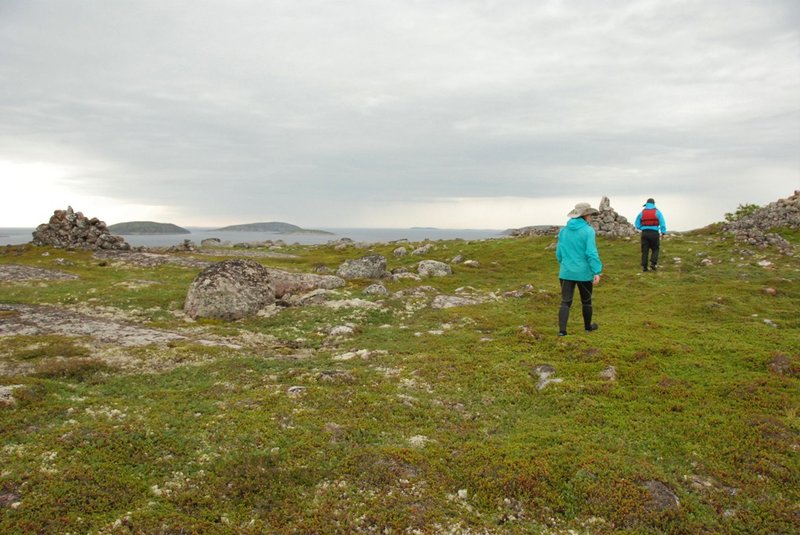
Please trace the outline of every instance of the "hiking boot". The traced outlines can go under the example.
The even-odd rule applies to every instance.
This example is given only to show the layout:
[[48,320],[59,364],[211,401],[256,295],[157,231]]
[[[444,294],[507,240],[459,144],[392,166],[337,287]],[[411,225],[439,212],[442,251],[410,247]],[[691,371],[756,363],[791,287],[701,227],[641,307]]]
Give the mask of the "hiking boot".
[[559,331],[558,334],[559,337],[562,337],[567,335],[567,332],[565,331]]
[[644,272],[648,272],[648,270],[647,266],[643,266],[643,267],[642,271]]
[[593,323],[588,326],[584,329],[588,332],[591,332],[597,330],[599,327],[597,323]]
[[651,265],[650,268],[650,270],[655,271],[657,270],[657,266],[655,265]]

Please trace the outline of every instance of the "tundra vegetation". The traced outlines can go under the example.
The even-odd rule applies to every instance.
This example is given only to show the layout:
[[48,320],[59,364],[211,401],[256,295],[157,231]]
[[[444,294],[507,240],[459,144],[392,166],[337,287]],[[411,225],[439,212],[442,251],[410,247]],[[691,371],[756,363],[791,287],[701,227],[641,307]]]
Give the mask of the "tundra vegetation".
[[[771,249],[750,248],[713,229],[665,238],[660,271],[641,274],[636,239],[597,239],[606,272],[595,292],[596,333],[582,332],[579,306],[573,307],[569,337],[556,337],[559,291],[552,237],[435,242],[425,256],[393,256],[397,243],[370,247],[290,246],[257,260],[267,267],[308,273],[374,252],[388,258],[388,268],[413,268],[422,258],[449,262],[458,255],[473,262],[452,264],[452,275],[382,281],[389,293],[363,291],[376,281],[354,280],[325,295],[326,303],[277,309],[234,322],[190,319],[182,312],[188,286],[201,269],[190,262],[143,265],[93,257],[91,252],[16,245],[0,250],[0,267],[19,274],[19,266],[71,274],[57,279],[12,277],[0,283],[0,533],[797,533],[800,518],[800,260]],[[231,258],[235,250],[219,247],[210,256],[192,252],[174,255],[204,261]],[[467,296],[466,306],[432,308],[436,295]],[[797,248],[800,234],[788,230],[780,234]]]

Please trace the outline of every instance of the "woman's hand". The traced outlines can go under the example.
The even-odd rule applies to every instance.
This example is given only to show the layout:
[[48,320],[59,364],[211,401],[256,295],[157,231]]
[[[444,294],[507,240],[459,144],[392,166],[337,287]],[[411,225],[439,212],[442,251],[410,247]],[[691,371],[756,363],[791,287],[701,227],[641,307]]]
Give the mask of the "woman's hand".
[[594,275],[592,282],[594,286],[595,285],[599,284],[600,280],[600,276],[599,274],[595,275]]

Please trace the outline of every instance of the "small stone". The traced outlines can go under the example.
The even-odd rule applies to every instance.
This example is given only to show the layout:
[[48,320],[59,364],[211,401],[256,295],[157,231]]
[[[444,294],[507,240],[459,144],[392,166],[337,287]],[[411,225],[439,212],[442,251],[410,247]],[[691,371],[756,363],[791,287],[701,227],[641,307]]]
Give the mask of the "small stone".
[[552,365],[546,364],[542,364],[534,367],[532,373],[539,376],[539,380],[537,383],[537,390],[543,390],[549,383],[559,383],[563,382],[563,378],[551,378],[555,373],[555,369]]
[[21,502],[19,502],[20,498],[18,494],[11,492],[6,492],[4,493],[0,493],[0,508],[7,507],[15,509],[19,506]]
[[767,260],[762,260],[756,263],[758,265],[765,268],[770,267],[774,264],[771,261]]
[[350,335],[354,333],[354,327],[350,325],[339,325],[341,326],[336,326],[331,329],[329,333],[332,336],[339,336]]
[[599,373],[599,377],[611,381],[616,381],[617,375],[617,369],[613,366],[609,366]]
[[708,258],[704,258],[700,263],[704,266],[710,266],[714,263],[712,259]]
[[676,494],[667,486],[662,482],[654,480],[650,480],[643,483],[644,488],[648,491],[650,498],[645,507],[652,511],[663,511],[680,509],[680,501]]
[[769,326],[774,328],[778,328],[778,326],[775,322],[770,319],[765,319],[767,318],[763,319],[763,323]]
[[363,293],[367,295],[383,296],[388,295],[388,291],[385,286],[379,283],[376,283],[369,286],[365,289]]
[[287,393],[292,396],[298,396],[305,392],[307,388],[304,386],[292,386],[287,389]]
[[778,293],[776,289],[771,287],[766,287],[768,288],[764,288],[764,292],[769,295],[772,296],[776,296]]
[[769,370],[773,373],[779,375],[800,376],[800,362],[797,364],[793,364],[792,360],[787,355],[780,353],[776,353],[768,365]]

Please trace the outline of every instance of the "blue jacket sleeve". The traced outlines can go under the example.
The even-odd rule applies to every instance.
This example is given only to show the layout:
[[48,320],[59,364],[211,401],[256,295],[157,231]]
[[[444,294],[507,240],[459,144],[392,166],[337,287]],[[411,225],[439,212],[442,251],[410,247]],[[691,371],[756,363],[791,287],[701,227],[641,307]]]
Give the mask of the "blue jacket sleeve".
[[636,218],[635,223],[635,227],[637,230],[641,230],[641,218],[642,214],[640,211]]
[[586,257],[593,274],[594,275],[601,274],[603,265],[599,257],[599,254],[596,246],[595,235],[593,231],[587,240],[586,253]]
[[659,220],[661,233],[664,234],[666,233],[666,227],[665,220],[660,210],[657,210],[657,216]]
[[555,251],[556,258],[559,264],[561,264],[563,256],[562,249],[562,243],[561,236],[562,232],[560,231],[557,237],[557,241],[556,252]]

